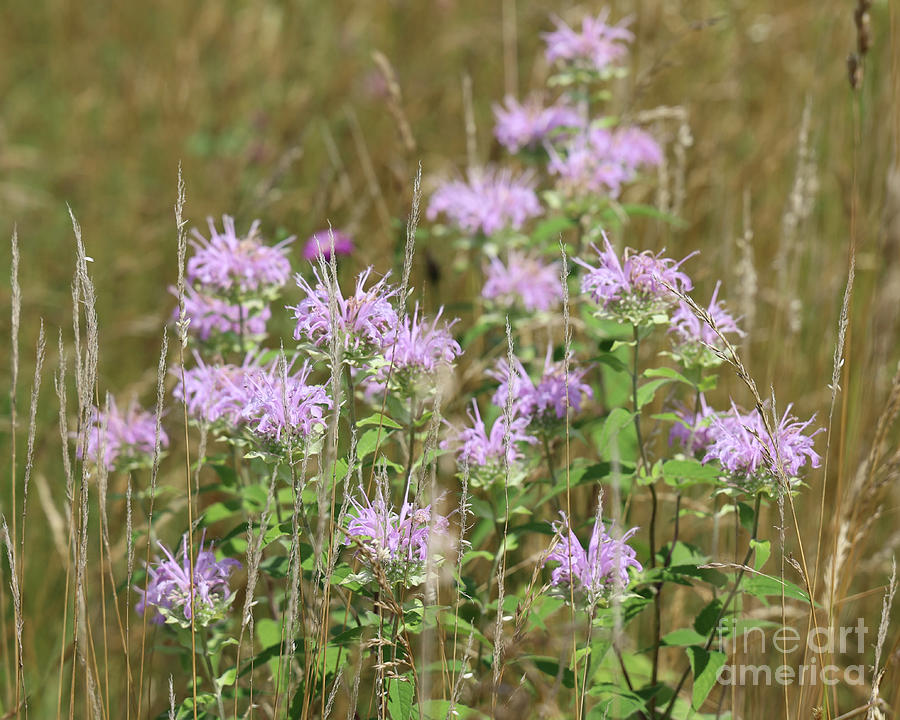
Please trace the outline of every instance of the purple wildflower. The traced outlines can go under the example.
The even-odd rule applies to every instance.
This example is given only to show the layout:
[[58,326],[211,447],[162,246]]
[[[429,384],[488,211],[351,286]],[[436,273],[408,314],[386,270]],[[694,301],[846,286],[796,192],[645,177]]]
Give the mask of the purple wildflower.
[[227,431],[235,430],[243,424],[243,413],[250,400],[247,379],[249,375],[260,370],[256,355],[248,353],[240,366],[229,364],[219,364],[207,365],[200,356],[195,353],[196,366],[185,370],[183,384],[180,367],[173,369],[172,373],[178,380],[172,394],[185,404],[190,417],[202,423],[222,426]]
[[[152,458],[156,444],[156,415],[152,412],[144,411],[133,399],[124,413],[120,411],[113,397],[109,396],[106,410],[102,412],[99,408],[93,407],[86,433],[86,447],[77,449],[77,456],[98,465],[102,462],[106,468],[123,468],[132,463],[141,464],[148,462]],[[161,427],[159,433],[160,448],[168,448],[169,438]]]
[[332,406],[324,386],[308,384],[307,381],[312,369],[308,362],[304,363],[298,371],[291,373],[291,365],[276,361],[265,368],[256,368],[244,376],[247,403],[242,412],[242,417],[248,428],[254,435],[271,443],[291,444],[294,440],[301,443],[314,438],[325,429],[324,412]]
[[[184,534],[178,560],[160,541],[158,544],[166,559],[157,558],[155,564],[147,567],[148,577],[146,591],[138,585],[135,589],[142,596],[135,608],[141,616],[151,607],[158,612],[153,618],[154,622],[180,625],[185,628],[190,627],[192,612],[196,613],[194,620],[196,625],[205,626],[224,617],[234,597],[228,585],[232,571],[241,567],[241,562],[228,558],[217,561],[211,549],[205,550],[202,536],[192,572],[188,546],[188,537]],[[192,573],[193,577],[193,604],[191,598]]]
[[519,465],[524,456],[520,448],[521,443],[535,444],[538,440],[528,433],[529,418],[513,414],[508,420],[504,413],[495,420],[489,432],[480,414],[477,402],[472,400],[472,409],[468,413],[472,425],[457,432],[454,439],[442,442],[441,449],[455,448],[458,464],[462,467],[468,467],[472,484],[486,486],[502,479],[509,472],[508,480],[510,484],[519,484],[522,474]]
[[[679,301],[679,306],[672,314],[669,332],[674,334],[673,341],[676,356],[687,366],[696,365],[711,366],[720,364],[721,360],[710,348],[724,350],[723,341],[710,325],[698,318],[686,303]],[[715,289],[708,307],[707,311],[721,334],[733,333],[743,337],[744,333],[739,327],[733,316],[725,310],[723,304],[718,301],[718,294],[721,283],[717,282]]]
[[208,240],[195,229],[193,233],[195,253],[187,262],[187,281],[208,293],[214,293],[231,298],[248,295],[266,295],[283,286],[289,278],[291,270],[286,248],[295,238],[289,238],[274,246],[263,244],[259,231],[259,221],[254,221],[247,235],[242,238],[236,234],[233,217],[225,215],[223,219],[223,233],[219,233],[212,218],[207,219],[211,236]]
[[504,307],[518,305],[527,311],[546,311],[558,305],[563,297],[563,289],[560,274],[560,265],[556,262],[547,263],[538,256],[510,250],[506,265],[498,257],[491,258],[485,269],[486,280],[481,293],[485,299],[495,300]]
[[566,417],[567,407],[579,413],[583,400],[593,398],[592,388],[583,379],[589,368],[574,368],[570,365],[567,379],[565,361],[552,361],[552,346],[548,346],[542,375],[537,384],[532,380],[519,359],[514,357],[514,373],[505,359],[499,360],[496,371],[489,371],[490,376],[501,382],[493,397],[494,404],[503,407],[510,393],[509,384],[512,377],[512,395],[516,415],[528,418],[531,423],[553,423]]
[[[189,286],[185,288],[184,302],[186,316],[190,321],[189,332],[199,340],[205,342],[215,335],[226,333],[243,334],[252,338],[260,338],[266,334],[266,325],[271,316],[271,311],[267,305],[254,309],[248,304],[233,304],[218,297],[203,294]],[[173,319],[177,321],[180,314],[177,306],[173,313]],[[177,289],[173,287],[169,290],[177,297]]]
[[421,385],[428,382],[441,367],[449,368],[462,353],[461,347],[451,334],[450,329],[458,320],[440,323],[444,308],[440,308],[434,319],[430,321],[419,315],[419,309],[417,304],[412,315],[407,314],[400,323],[393,341],[384,351],[384,362],[367,381],[367,392],[371,394],[383,390],[388,379],[407,394],[413,394],[421,390]]
[[680,408],[675,411],[678,420],[670,430],[669,441],[670,445],[679,444],[687,454],[692,455],[707,449],[713,443],[716,433],[713,423],[719,414],[707,404],[705,397],[701,393],[699,408],[696,412],[692,409]]
[[467,183],[461,180],[449,181],[440,186],[432,196],[426,215],[431,220],[444,213],[460,230],[473,235],[480,233],[487,236],[508,228],[519,230],[529,219],[539,215],[543,212],[534,189],[535,183],[532,175],[528,173],[516,176],[508,169],[485,168],[469,170]]
[[803,432],[815,421],[815,415],[803,423],[790,413],[791,405],[787,407],[781,419],[773,429],[774,438],[770,438],[758,410],[743,414],[733,404],[731,412],[713,419],[713,441],[707,449],[703,461],[716,460],[732,477],[738,485],[756,492],[771,489],[772,483],[778,479],[778,463],[789,480],[796,478],[807,462],[814,468],[820,465],[820,456],[814,451],[814,437],[821,429],[809,434]]
[[446,534],[450,524],[445,517],[432,512],[431,505],[417,507],[406,498],[398,513],[386,503],[386,487],[379,483],[374,502],[365,497],[362,503],[350,498],[355,515],[349,516],[345,530],[347,536],[346,544],[358,543],[364,549],[363,558],[369,564],[378,563],[391,583],[403,582],[410,587],[424,581],[423,573],[429,552],[430,539],[435,534]]
[[[390,300],[399,293],[397,288],[387,284],[388,273],[367,290],[365,285],[373,271],[370,266],[357,277],[355,293],[348,298],[344,298],[337,284],[323,282],[318,269],[314,269],[316,283],[314,287],[298,274],[295,281],[307,296],[297,305],[288,308],[295,311],[296,325],[294,333],[294,340],[305,340],[318,347],[325,345],[332,339],[333,330],[337,330],[339,343],[347,351],[366,353],[383,349],[393,342],[399,320]],[[332,302],[336,316],[332,318]],[[334,293],[334,298],[330,299],[329,294]]]
[[318,231],[308,238],[303,251],[303,256],[306,260],[313,261],[317,259],[321,253],[326,261],[331,260],[332,238],[335,255],[351,255],[355,248],[353,240],[348,234],[339,230],[325,230]]
[[583,126],[582,114],[575,109],[562,104],[555,104],[545,107],[537,96],[531,96],[522,104],[511,96],[506,96],[504,106],[494,105],[494,115],[496,120],[495,135],[498,141],[511,153],[515,153],[524,148],[534,148],[550,137],[553,132],[561,128]]
[[627,247],[621,261],[604,233],[604,245],[602,250],[593,245],[600,262],[597,268],[578,259],[574,260],[588,271],[581,284],[582,292],[588,294],[599,306],[599,316],[638,325],[657,321],[675,301],[675,297],[666,284],[684,293],[692,289],[691,279],[677,268],[694,253],[677,262],[646,251],[639,253]]
[[549,172],[559,177],[558,186],[569,194],[577,197],[588,193],[617,198],[623,185],[634,180],[640,168],[660,165],[663,157],[661,148],[651,135],[635,127],[628,127],[612,130],[600,127],[590,127],[573,136],[558,148],[550,147]]
[[638,531],[637,527],[631,529],[619,539],[615,539],[606,532],[598,510],[587,550],[585,550],[572,530],[568,519],[564,512],[560,511],[562,522],[552,524],[556,534],[557,542],[544,561],[560,563],[551,573],[551,586],[567,589],[572,584],[576,593],[583,593],[589,606],[593,607],[599,602],[608,601],[612,596],[621,592],[629,582],[628,567],[641,571],[643,567],[637,560],[635,550],[626,542]]
[[629,42],[633,41],[634,35],[625,27],[630,20],[624,20],[615,26],[606,23],[610,11],[606,9],[595,17],[584,16],[580,33],[558,18],[553,18],[556,30],[542,34],[546,43],[546,58],[549,63],[557,62],[572,65],[578,68],[601,72],[627,55]]

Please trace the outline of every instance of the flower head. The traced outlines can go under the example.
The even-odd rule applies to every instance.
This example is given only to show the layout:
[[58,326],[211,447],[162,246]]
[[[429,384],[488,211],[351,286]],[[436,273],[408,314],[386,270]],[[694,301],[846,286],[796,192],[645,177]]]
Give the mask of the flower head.
[[713,441],[716,433],[713,423],[719,414],[707,404],[705,397],[701,394],[699,398],[699,407],[696,412],[683,407],[674,411],[678,419],[670,430],[669,441],[670,445],[679,444],[687,454],[692,455],[706,450]]
[[457,180],[444,183],[433,193],[427,212],[427,217],[432,220],[442,213],[461,230],[473,235],[479,233],[488,236],[505,229],[519,230],[528,220],[541,214],[542,210],[534,188],[534,177],[528,173],[516,176],[509,170],[485,168],[469,170],[468,181]]
[[698,365],[706,367],[717,365],[721,363],[719,356],[711,349],[724,350],[724,344],[719,334],[735,333],[739,336],[745,335],[731,314],[727,312],[717,298],[721,283],[717,283],[707,311],[719,332],[715,332],[711,326],[699,318],[686,303],[681,302],[672,315],[670,330],[675,348],[674,354],[687,366]]
[[[192,286],[186,286],[184,297],[185,315],[190,320],[189,332],[201,342],[205,342],[217,335],[231,333],[238,336],[243,335],[252,339],[259,339],[265,336],[267,323],[271,316],[271,311],[267,305],[258,306],[252,303],[240,304],[233,304],[219,297],[207,295],[196,291]],[[173,313],[173,319],[178,320],[179,312],[177,306]],[[173,287],[169,290],[177,297],[177,289]]]
[[325,429],[325,413],[332,405],[324,386],[306,383],[312,369],[306,361],[298,371],[292,372],[291,364],[281,360],[263,368],[256,368],[244,376],[246,403],[241,414],[251,433],[269,443],[289,446],[317,438]]
[[249,295],[266,295],[283,286],[289,278],[291,270],[286,248],[295,238],[289,238],[274,246],[267,245],[262,241],[259,231],[259,221],[254,221],[246,237],[237,236],[233,218],[226,215],[223,219],[223,232],[219,233],[212,218],[207,219],[211,238],[207,239],[197,230],[193,230],[195,254],[187,261],[187,281],[207,293],[213,293],[230,298]]
[[477,402],[472,400],[472,409],[468,414],[472,424],[458,432],[452,441],[443,441],[441,448],[455,447],[458,463],[468,468],[475,485],[489,485],[495,481],[503,478],[509,469],[509,481],[512,485],[519,481],[519,462],[524,457],[520,448],[521,443],[533,444],[537,442],[536,438],[528,433],[529,418],[515,415],[508,418],[503,413],[496,419],[489,432],[480,414]]
[[421,391],[423,385],[431,381],[440,368],[449,368],[462,353],[461,347],[451,334],[450,329],[457,321],[441,322],[443,307],[430,322],[419,314],[419,309],[417,304],[413,313],[405,316],[398,326],[393,341],[383,352],[384,362],[367,381],[367,392],[371,394],[384,389],[385,384],[389,379],[391,384],[408,395]]
[[616,25],[606,24],[609,12],[607,8],[596,16],[585,16],[582,20],[581,32],[577,31],[558,18],[553,18],[556,30],[542,34],[547,45],[546,58],[549,63],[561,63],[601,73],[628,54],[628,43],[632,41],[634,36],[626,27],[628,20],[621,21]]
[[510,95],[504,99],[505,106],[494,105],[494,114],[496,122],[494,133],[497,139],[509,152],[514,153],[524,148],[534,148],[550,137],[555,130],[568,127],[578,127],[583,124],[582,115],[575,109],[559,103],[545,107],[537,96],[529,97],[525,103],[520,103]]
[[604,249],[593,246],[598,255],[599,263],[597,268],[577,259],[575,261],[588,271],[582,280],[582,291],[590,296],[599,306],[598,316],[638,325],[657,321],[675,301],[675,297],[666,284],[684,293],[693,288],[690,278],[678,269],[692,254],[678,262],[647,251],[639,253],[627,248],[621,261],[604,234]]
[[332,243],[336,255],[351,255],[355,248],[353,239],[344,231],[327,229],[318,231],[308,238],[303,248],[303,256],[306,260],[315,261],[321,254],[326,261],[331,260]]
[[196,366],[184,370],[183,382],[180,368],[173,369],[172,374],[178,379],[172,395],[184,403],[191,418],[201,423],[212,425],[227,433],[233,431],[244,424],[244,411],[250,400],[247,378],[251,374],[260,370],[257,357],[252,352],[246,355],[241,365],[225,364],[206,364],[200,356],[195,353]]
[[[156,416],[153,412],[145,411],[132,399],[125,412],[120,411],[113,397],[109,395],[105,412],[94,406],[92,410],[86,434],[86,443],[84,448],[77,448],[78,457],[97,465],[102,463],[105,467],[121,469],[131,465],[144,465],[152,459],[156,445]],[[160,427],[159,434],[160,449],[168,447],[169,440],[164,430]]]
[[370,266],[357,277],[355,293],[345,299],[336,282],[325,282],[317,268],[313,270],[316,282],[314,286],[298,274],[295,280],[306,296],[298,305],[288,308],[295,311],[296,325],[294,333],[294,340],[304,340],[320,347],[329,343],[336,332],[337,342],[347,351],[364,354],[382,350],[393,342],[399,320],[390,300],[398,294],[398,289],[386,283],[389,273],[368,288],[364,288],[373,270]]
[[150,607],[158,611],[152,620],[159,623],[176,624],[184,628],[190,627],[192,614],[195,624],[204,627],[224,617],[234,597],[234,592],[229,589],[229,581],[232,571],[241,567],[240,561],[227,558],[217,561],[212,549],[204,549],[204,537],[200,542],[196,560],[192,570],[187,538],[184,534],[179,559],[159,541],[158,545],[164,555],[164,559],[157,558],[154,564],[147,567],[148,577],[146,591],[140,585],[134,588],[142,596],[135,609],[142,616]]
[[797,478],[802,468],[808,464],[815,468],[820,465],[820,456],[814,451],[814,437],[820,430],[806,435],[806,429],[814,422],[815,416],[804,422],[790,414],[791,406],[787,407],[782,417],[773,428],[773,437],[769,436],[759,412],[742,413],[732,404],[732,411],[712,419],[713,442],[708,446],[703,461],[717,460],[726,471],[735,485],[750,492],[771,492],[780,487],[779,481],[779,466],[789,481]]
[[580,197],[587,193],[604,196],[619,197],[623,185],[634,180],[640,168],[660,165],[663,157],[661,148],[651,135],[635,127],[613,129],[590,127],[579,132],[557,147],[549,147],[550,159],[548,169],[551,174],[558,176],[558,186],[569,195]]
[[582,380],[589,367],[575,368],[569,367],[567,377],[565,361],[554,362],[552,358],[553,346],[548,346],[543,372],[538,382],[533,382],[519,358],[513,358],[513,369],[505,358],[498,362],[496,370],[488,373],[501,383],[493,397],[494,404],[503,407],[510,395],[510,383],[512,383],[512,395],[515,412],[518,416],[528,418],[530,423],[543,425],[564,419],[569,408],[579,413],[584,400],[593,397],[592,388]]
[[485,269],[486,280],[482,290],[482,298],[493,300],[505,307],[518,306],[527,311],[546,311],[556,306],[562,301],[563,293],[559,262],[545,262],[538,256],[510,250],[506,265],[498,257],[491,258]]
[[364,561],[370,565],[377,563],[391,583],[402,582],[409,587],[419,584],[424,580],[424,571],[429,552],[430,540],[434,534],[445,534],[449,527],[448,519],[431,511],[431,505],[419,507],[409,501],[408,494],[398,512],[388,505],[386,498],[387,490],[383,483],[378,483],[374,501],[364,497],[362,503],[351,498],[350,502],[353,509],[353,515],[348,516],[345,531],[348,545],[355,543],[362,548]]
[[576,593],[583,596],[590,607],[608,600],[615,595],[620,594],[629,581],[628,568],[632,567],[641,572],[643,566],[637,561],[635,551],[627,542],[639,529],[634,527],[617,540],[607,533],[598,511],[586,551],[570,527],[569,518],[560,510],[561,522],[552,524],[558,540],[544,562],[560,563],[551,573],[551,586],[567,590],[571,584]]

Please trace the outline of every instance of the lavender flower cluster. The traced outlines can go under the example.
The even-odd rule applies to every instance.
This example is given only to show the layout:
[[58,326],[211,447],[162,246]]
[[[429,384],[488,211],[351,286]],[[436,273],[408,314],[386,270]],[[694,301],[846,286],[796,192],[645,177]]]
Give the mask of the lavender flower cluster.
[[196,559],[192,561],[189,551],[188,536],[184,534],[178,558],[161,542],[156,543],[164,555],[147,568],[148,577],[145,588],[139,585],[134,588],[141,597],[135,608],[140,615],[153,611],[152,622],[172,624],[185,628],[191,627],[193,619],[194,625],[204,627],[224,617],[234,598],[234,592],[228,587],[231,573],[241,568],[241,562],[228,558],[217,560],[212,549],[204,549],[205,536],[201,537]]
[[401,583],[408,587],[417,585],[424,581],[432,538],[446,535],[450,526],[447,518],[432,511],[431,505],[419,506],[408,499],[409,489],[398,513],[389,506],[385,484],[379,483],[374,501],[363,496],[362,502],[351,498],[352,514],[348,516],[344,529],[347,545],[356,545],[363,561],[373,570],[376,565],[391,584]]
[[[85,434],[85,444],[77,449],[77,456],[97,466],[103,465],[108,469],[124,470],[133,467],[138,467],[149,464],[155,451],[157,439],[157,422],[155,413],[142,410],[135,400],[131,401],[124,412],[120,410],[114,398],[110,396],[105,409],[93,408]],[[160,426],[158,438],[160,449],[166,449],[169,444],[169,438]]]
[[553,526],[556,533],[554,546],[544,561],[558,563],[551,573],[551,585],[563,591],[569,591],[584,599],[588,607],[593,608],[600,604],[606,604],[612,599],[622,594],[629,581],[629,567],[639,572],[643,569],[641,563],[637,561],[635,550],[626,543],[639,529],[634,527],[618,538],[614,538],[607,533],[598,511],[586,550],[571,529],[569,518],[560,510],[561,521]]

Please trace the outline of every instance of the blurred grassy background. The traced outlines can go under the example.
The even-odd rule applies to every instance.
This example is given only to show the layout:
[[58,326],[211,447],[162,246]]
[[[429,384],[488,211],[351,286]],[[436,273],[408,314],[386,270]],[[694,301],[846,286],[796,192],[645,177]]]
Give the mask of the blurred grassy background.
[[[81,222],[100,301],[101,387],[117,394],[134,390],[150,399],[161,328],[174,303],[164,290],[176,278],[174,216],[176,166],[183,161],[190,221],[204,229],[206,215],[235,214],[240,229],[259,216],[268,235],[306,235],[330,222],[355,234],[362,262],[384,266],[398,239],[389,219],[406,215],[416,164],[421,160],[426,177],[466,166],[463,76],[471,77],[479,161],[502,158],[492,139],[491,104],[507,92],[522,95],[546,76],[539,33],[550,28],[548,12],[574,17],[609,4],[614,18],[632,13],[637,38],[631,75],[616,88],[616,103],[626,111],[676,104],[686,107],[695,144],[688,150],[684,227],[675,230],[638,222],[625,242],[641,247],[668,247],[674,257],[699,248],[703,254],[689,266],[704,297],[720,277],[728,299],[743,285],[735,242],[743,231],[744,197],[748,197],[758,284],[754,331],[745,344],[747,361],[762,390],[774,383],[781,405],[794,400],[799,414],[827,413],[833,349],[855,206],[858,272],[845,392],[846,440],[840,470],[852,470],[868,450],[867,441],[898,357],[897,308],[900,301],[900,182],[888,178],[897,167],[897,61],[888,2],[875,2],[872,12],[873,49],[866,60],[864,85],[855,95],[847,82],[846,56],[854,47],[853,2],[784,0],[654,0],[582,4],[520,0],[296,1],[110,3],[15,0],[4,9],[0,32],[0,233],[8,237],[17,223],[22,251],[23,320],[20,419],[27,411],[27,390],[39,318],[44,318],[53,348],[58,327],[69,328],[73,241],[66,202]],[[810,107],[809,146],[816,162],[816,201],[789,248],[784,245],[784,218],[797,164],[799,127],[806,103]],[[52,385],[45,379],[38,450],[52,488],[61,488]],[[371,57],[377,49],[393,65],[415,147],[405,144],[389,100],[388,85]],[[433,302],[455,300],[449,249],[425,246],[416,258],[420,288],[426,256],[446,272],[432,293]],[[54,583],[29,581],[29,617],[55,617]],[[26,624],[31,653],[56,652],[58,638]],[[814,537],[822,474],[814,477],[803,532]],[[884,507],[885,529],[897,525],[896,501]],[[32,568],[53,551],[34,542]],[[791,260],[779,272],[774,264],[779,253]],[[3,399],[3,424],[8,430],[8,400]],[[9,355],[4,351],[0,365],[8,375]]]

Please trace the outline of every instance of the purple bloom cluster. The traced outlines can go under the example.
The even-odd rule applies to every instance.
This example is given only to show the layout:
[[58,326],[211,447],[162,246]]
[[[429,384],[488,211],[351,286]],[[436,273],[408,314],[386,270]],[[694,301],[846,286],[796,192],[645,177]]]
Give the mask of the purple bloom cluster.
[[294,441],[301,442],[313,439],[325,429],[325,413],[332,405],[324,386],[306,383],[312,368],[306,361],[298,371],[292,373],[290,365],[275,362],[264,368],[258,368],[246,374],[244,379],[245,385],[246,404],[242,411],[242,417],[248,428],[254,435],[271,443],[290,444]]
[[578,413],[584,401],[593,397],[593,390],[583,379],[589,368],[574,368],[570,365],[567,378],[565,361],[552,361],[552,346],[548,346],[542,375],[537,384],[532,380],[518,357],[513,359],[514,368],[504,359],[499,361],[496,370],[487,373],[501,383],[493,397],[494,404],[503,407],[510,393],[510,381],[512,385],[513,408],[516,416],[527,418],[529,423],[546,424],[565,419],[568,407]]
[[241,366],[226,364],[208,365],[196,354],[196,366],[185,371],[182,386],[180,369],[173,372],[179,380],[172,394],[184,402],[191,417],[214,426],[225,434],[232,434],[244,428],[255,437],[268,443],[299,443],[315,438],[325,426],[324,414],[332,405],[324,386],[307,383],[312,368],[305,362],[298,371],[292,372],[291,364],[284,365],[277,360],[261,366],[254,354],[248,354]]
[[[398,294],[398,289],[388,284],[386,275],[369,288],[364,288],[373,270],[369,267],[358,275],[354,294],[345,298],[337,285],[323,281],[318,269],[314,269],[315,287],[299,274],[295,277],[297,284],[306,296],[299,304],[288,308],[295,311],[296,326],[293,337],[297,340],[304,340],[318,347],[328,346],[335,331],[338,343],[347,351],[364,354],[384,349],[394,341],[399,320],[390,300]],[[334,307],[334,317],[332,317],[332,303]]]
[[[157,558],[155,564],[147,567],[148,577],[146,591],[139,585],[135,589],[142,596],[135,608],[141,616],[151,607],[157,611],[153,618],[153,622],[175,624],[190,628],[192,616],[195,612],[194,623],[204,627],[224,617],[234,597],[234,593],[228,588],[231,572],[241,567],[241,562],[227,558],[217,561],[212,549],[204,549],[204,537],[200,542],[196,560],[192,571],[188,547],[188,535],[182,537],[182,547],[178,559],[160,541],[158,544],[166,559]],[[193,573],[193,604],[191,595]]]
[[598,512],[586,551],[571,529],[568,517],[561,511],[562,521],[553,525],[558,541],[544,561],[560,563],[551,573],[551,586],[568,589],[570,585],[574,585],[574,590],[586,598],[588,606],[592,607],[601,602],[607,601],[625,587],[629,581],[628,570],[630,566],[641,572],[643,566],[637,561],[635,551],[627,542],[639,528],[632,528],[619,539],[615,539],[608,534]]
[[519,306],[527,311],[546,311],[556,306],[562,301],[563,291],[559,263],[543,261],[539,256],[511,250],[505,265],[498,257],[491,258],[485,269],[486,280],[481,293],[485,299],[493,300],[505,307]]
[[678,420],[673,426],[670,432],[669,439],[670,444],[678,444],[690,455],[705,451],[712,443],[717,435],[713,423],[719,414],[707,404],[705,397],[701,394],[698,408],[696,412],[692,409],[680,408],[675,411]]
[[[184,302],[185,314],[190,321],[189,328],[190,333],[204,343],[216,335],[226,333],[243,334],[248,337],[258,339],[266,334],[266,325],[271,316],[270,307],[252,308],[248,305],[234,304],[219,297],[203,294],[189,286],[185,288]],[[178,307],[173,311],[173,319],[178,320]],[[177,296],[177,290],[170,287],[170,292]]]
[[585,16],[582,20],[581,32],[578,32],[558,18],[553,18],[556,30],[542,34],[547,45],[546,56],[549,63],[559,62],[580,68],[602,72],[628,54],[628,43],[632,41],[634,36],[626,27],[628,20],[621,21],[616,25],[607,25],[607,19],[610,12],[606,9],[596,16]]
[[242,425],[244,410],[249,402],[247,377],[261,370],[256,357],[253,353],[245,355],[243,363],[239,366],[231,364],[206,364],[200,356],[195,353],[196,366],[184,370],[184,382],[182,383],[180,368],[172,369],[172,374],[178,379],[172,395],[186,404],[189,416],[201,423],[224,426],[223,430],[232,431]]
[[[723,349],[722,340],[709,324],[699,319],[685,302],[680,302],[678,308],[672,313],[670,331],[673,335],[676,356],[687,366],[695,365],[710,366],[721,364],[720,358],[709,348]],[[739,328],[735,319],[724,308],[723,304],[718,301],[718,294],[721,283],[717,283],[707,311],[721,334],[733,333],[743,337],[744,332]]]
[[533,148],[550,138],[554,131],[562,128],[583,126],[582,114],[574,108],[558,103],[545,107],[538,96],[531,96],[522,104],[509,95],[505,99],[505,106],[494,105],[494,113],[496,121],[495,130],[495,137],[509,152],[515,153],[524,148]]
[[402,504],[399,513],[389,506],[385,498],[386,489],[379,485],[374,502],[365,497],[361,503],[354,499],[349,500],[356,514],[348,517],[345,529],[348,545],[356,543],[364,548],[363,558],[368,563],[378,563],[391,583],[403,582],[409,587],[424,581],[423,572],[428,556],[430,539],[433,534],[446,534],[450,522],[444,517],[432,512],[431,505],[417,507],[407,499]]
[[420,313],[417,304],[412,315],[407,314],[400,323],[392,343],[384,351],[384,362],[367,381],[367,391],[370,395],[383,390],[388,379],[397,389],[406,394],[414,394],[422,390],[422,384],[428,382],[441,367],[449,368],[462,353],[461,347],[451,334],[450,329],[458,320],[441,323],[442,307],[434,318],[428,322]]
[[477,402],[472,400],[472,411],[468,412],[472,425],[459,431],[453,441],[442,443],[442,449],[455,445],[458,463],[468,467],[475,485],[488,485],[504,476],[507,466],[510,468],[510,481],[515,483],[518,474],[515,465],[524,457],[519,447],[521,443],[535,444],[537,439],[528,433],[529,418],[515,415],[508,420],[504,414],[495,420],[489,433],[479,411]]
[[208,240],[197,230],[193,230],[195,253],[187,262],[187,281],[207,293],[213,293],[230,298],[248,295],[265,295],[283,286],[289,280],[291,269],[287,256],[287,247],[295,238],[289,238],[274,246],[263,244],[259,231],[259,221],[254,221],[246,237],[237,236],[233,218],[226,215],[223,219],[223,232],[219,233],[212,218],[208,219],[210,235]]
[[482,168],[469,170],[468,181],[457,180],[444,183],[433,193],[427,212],[427,217],[432,220],[442,213],[461,230],[473,235],[479,233],[488,236],[505,229],[519,230],[529,219],[541,215],[542,209],[534,189],[535,183],[533,176],[529,173],[516,176],[509,169]]
[[636,127],[625,127],[612,130],[600,127],[590,127],[576,134],[558,148],[550,147],[549,173],[559,177],[558,186],[572,196],[579,197],[587,193],[618,198],[623,185],[634,180],[640,168],[656,166],[662,162],[663,156],[660,146],[652,136]]
[[686,293],[693,288],[690,278],[678,269],[692,254],[678,262],[647,251],[639,253],[627,248],[621,261],[605,235],[603,249],[593,246],[598,256],[599,264],[596,268],[576,258],[576,262],[587,270],[581,285],[582,292],[589,295],[599,306],[599,316],[639,325],[654,322],[674,303],[675,297],[666,284]]
[[351,255],[355,248],[353,240],[348,234],[342,231],[325,229],[318,231],[308,238],[303,248],[303,256],[306,260],[315,261],[321,254],[326,261],[331,260],[332,240],[335,255]]
[[713,419],[713,439],[707,448],[703,462],[715,460],[728,472],[735,484],[750,491],[771,490],[779,475],[777,470],[779,463],[788,479],[796,478],[807,463],[814,467],[819,467],[821,457],[814,451],[814,437],[818,431],[806,435],[805,430],[814,422],[815,416],[804,422],[790,414],[790,404],[774,429],[774,438],[769,437],[759,412],[742,413],[733,405],[730,413],[723,414]]
[[[156,440],[156,417],[153,412],[145,411],[133,400],[124,413],[119,410],[114,398],[109,396],[106,411],[102,411],[98,408],[93,408],[86,434],[86,444],[84,449],[78,448],[77,456],[97,465],[102,464],[108,468],[123,468],[130,464],[144,464],[150,460],[154,452]],[[164,430],[160,429],[160,448],[168,448],[169,440]]]

